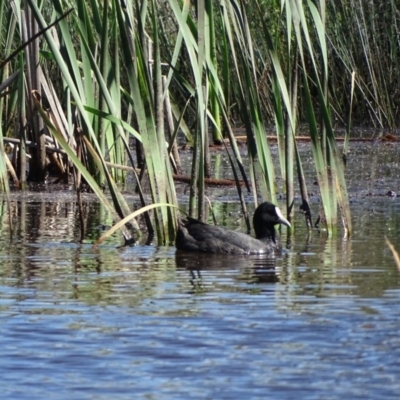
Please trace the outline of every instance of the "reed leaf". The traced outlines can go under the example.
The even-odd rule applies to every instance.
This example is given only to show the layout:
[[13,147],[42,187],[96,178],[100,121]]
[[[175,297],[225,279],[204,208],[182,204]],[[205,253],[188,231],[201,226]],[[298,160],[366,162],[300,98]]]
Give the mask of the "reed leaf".
[[398,252],[396,250],[394,246],[391,241],[387,238],[385,238],[386,243],[390,250],[391,250],[393,257],[395,261],[395,263],[400,273],[400,256]]
[[165,203],[157,203],[155,204],[147,205],[129,215],[117,223],[99,238],[93,245],[93,247],[96,247],[109,237],[119,229],[120,229],[127,223],[131,220],[134,219],[140,215],[158,207],[169,207],[180,210],[180,212],[184,213],[184,211],[179,209],[177,206],[171,204]]
[[[135,20],[131,12],[132,8],[122,8],[118,2],[114,2],[118,22],[122,36],[121,41],[126,44],[121,48],[129,82],[130,90],[128,94],[133,104],[141,138],[146,157],[146,165],[148,172],[152,202],[165,204],[170,203],[176,204],[175,191],[170,163],[169,162],[165,137],[158,132],[155,117],[155,95],[158,99],[162,98],[161,85],[154,94],[152,80],[143,51],[143,47],[140,38],[145,36],[145,32],[139,31],[137,36],[134,32]],[[161,206],[160,210],[154,209],[155,227],[159,244],[171,243],[174,235],[176,220],[176,215],[170,213]],[[158,34],[158,28],[153,6],[151,16],[151,24],[154,36]],[[144,18],[147,14],[142,7],[140,16]]]
[[[196,133],[199,138],[194,140],[198,145],[200,155],[196,182],[198,202],[197,201],[198,211],[198,217],[201,219],[203,215],[204,195],[204,162],[206,150],[205,148],[206,140],[206,127],[205,123],[206,115],[207,93],[207,84],[205,92],[203,89],[203,68],[206,57],[205,53],[204,32],[204,23],[205,13],[204,6],[201,1],[198,11],[199,25],[198,40],[197,44],[184,16],[186,14],[182,12],[176,0],[169,0],[169,3],[179,26],[184,42],[185,42],[195,83],[197,118],[198,128]],[[195,194],[192,191],[192,199]]]
[[[36,96],[34,96],[35,104],[37,109],[50,132],[55,136],[58,142],[69,157],[72,161],[75,167],[79,169],[79,171],[85,179],[89,186],[90,186],[101,202],[115,219],[118,219],[118,215],[115,211],[114,207],[109,201],[107,197],[104,193],[102,189],[97,183],[96,181],[82,163],[80,159],[76,155],[69,144],[65,141],[64,137],[59,133],[50,120],[47,116]],[[130,238],[130,234],[126,230],[124,235],[127,240]],[[133,219],[129,221],[136,226],[137,230],[138,227]],[[97,161],[99,167],[101,167],[101,161],[99,158]]]

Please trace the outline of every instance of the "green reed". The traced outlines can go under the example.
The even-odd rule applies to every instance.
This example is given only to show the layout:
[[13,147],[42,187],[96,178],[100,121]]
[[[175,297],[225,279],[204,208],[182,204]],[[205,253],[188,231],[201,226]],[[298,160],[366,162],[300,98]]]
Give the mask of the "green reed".
[[[332,122],[338,113],[346,114],[349,91],[333,92],[332,86],[340,83],[339,74],[353,69],[354,61],[339,43],[343,35],[335,43],[332,32],[357,12],[358,35],[362,40],[362,26],[379,24],[364,11],[378,12],[372,5],[360,5],[348,0],[348,9],[333,3],[288,0],[279,2],[222,0],[216,4],[210,0],[187,1],[129,0],[122,2],[115,0],[47,0],[39,4],[34,0],[26,0],[41,30],[72,7],[72,13],[40,38],[42,96],[34,91],[22,94],[21,78],[12,104],[19,104],[19,116],[25,102],[27,114],[34,112],[27,99],[32,95],[41,120],[66,155],[59,158],[60,169],[67,173],[72,160],[76,175],[81,175],[119,220],[133,213],[122,195],[120,186],[126,183],[128,164],[135,175],[141,207],[147,206],[146,194],[142,188],[142,177],[147,176],[151,203],[177,205],[171,162],[172,140],[164,134],[164,99],[170,98],[176,126],[174,137],[180,129],[193,145],[192,174],[190,208],[192,216],[204,217],[205,177],[208,172],[208,125],[216,142],[225,137],[231,145],[226,147],[240,197],[245,207],[238,178],[249,182],[233,133],[236,121],[245,129],[252,191],[256,203],[260,198],[275,201],[279,192],[286,192],[288,216],[294,211],[296,169],[303,208],[307,209],[308,197],[296,137],[299,124],[307,121],[328,232],[336,233],[337,209],[340,209],[345,231],[351,232],[348,202],[342,161],[337,148]],[[379,44],[370,35],[362,48],[368,62],[369,75],[356,73],[352,119],[357,117],[360,93],[364,93],[369,102],[365,107],[380,102],[375,120],[395,120],[395,112],[388,113],[390,94],[383,81],[386,59],[376,60]],[[153,219],[146,218],[148,232],[155,231],[159,244],[171,243],[174,237],[178,215],[175,207],[162,206],[152,208]],[[267,134],[271,122],[275,123],[278,139],[280,174],[285,184],[279,188]],[[138,172],[130,150],[131,138],[143,149],[145,161]],[[17,108],[5,108],[0,99],[7,135],[10,135]],[[4,31],[12,30],[9,7],[3,2],[0,8],[0,22]],[[102,184],[110,190],[111,203],[100,193]],[[18,40],[14,37],[1,41],[4,49]],[[349,38],[350,49],[358,43],[355,38]],[[15,2],[17,11],[22,14],[22,3]],[[368,88],[363,82],[373,78],[373,85]],[[397,32],[389,27],[381,35]],[[50,108],[51,118],[45,115],[44,108]],[[82,153],[76,154],[77,146],[82,146]],[[390,10],[395,11],[395,4],[390,1]],[[12,73],[2,76],[3,83]],[[29,63],[26,56],[20,63]],[[329,62],[334,55],[336,63]],[[390,19],[389,10],[384,17]]]

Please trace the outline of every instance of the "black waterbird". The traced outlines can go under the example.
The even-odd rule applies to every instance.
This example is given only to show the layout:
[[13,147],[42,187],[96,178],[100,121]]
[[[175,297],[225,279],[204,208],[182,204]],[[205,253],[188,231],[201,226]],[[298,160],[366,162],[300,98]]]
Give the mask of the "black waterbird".
[[258,206],[254,213],[253,222],[256,238],[254,238],[246,234],[229,230],[218,226],[207,224],[192,218],[186,220],[180,221],[175,244],[177,249],[186,251],[219,254],[259,254],[274,255],[280,248],[276,238],[275,225],[279,224],[283,224],[290,228],[290,223],[285,219],[277,206],[268,202],[264,202]]

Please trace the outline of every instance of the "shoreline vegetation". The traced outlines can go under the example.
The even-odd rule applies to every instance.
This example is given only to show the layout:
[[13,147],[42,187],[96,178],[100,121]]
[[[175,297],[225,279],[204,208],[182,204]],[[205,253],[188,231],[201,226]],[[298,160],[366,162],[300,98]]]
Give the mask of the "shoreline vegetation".
[[[24,190],[28,181],[44,182],[49,169],[65,182],[74,182],[79,204],[83,185],[88,185],[117,222],[133,214],[121,191],[129,172],[135,175],[137,195],[144,213],[148,234],[154,234],[159,245],[174,242],[179,216],[174,180],[183,179],[190,184],[189,215],[203,220],[206,200],[203,189],[217,179],[210,174],[209,146],[222,146],[230,160],[234,180],[224,184],[235,185],[245,218],[249,223],[243,191],[252,192],[256,203],[261,200],[276,201],[277,191],[286,193],[286,216],[291,222],[295,205],[294,182],[297,178],[306,225],[311,229],[313,218],[325,221],[328,235],[350,235],[352,230],[344,170],[352,140],[373,140],[350,137],[352,124],[391,129],[399,119],[396,90],[400,72],[395,67],[399,56],[398,29],[395,18],[399,11],[394,3],[340,1],[296,2],[205,0],[190,1],[168,0],[128,1],[28,0],[2,3],[0,11],[2,62],[0,66],[0,174],[3,192],[9,193],[9,176]],[[320,216],[311,216],[301,160],[297,146],[299,141],[310,141],[321,198]],[[182,178],[177,135],[184,138],[192,152],[191,175]],[[122,230],[126,243],[132,243],[132,232],[139,228],[132,219]],[[278,144],[279,168],[273,167],[269,145],[274,141]],[[246,175],[238,146],[246,146],[250,173]],[[379,140],[395,141],[398,137],[386,132]],[[345,127],[338,138],[334,126]],[[272,122],[276,135],[266,134]],[[13,151],[8,156],[5,149],[11,142]],[[147,181],[145,194],[142,187],[143,178]],[[277,175],[284,187],[277,188]],[[242,135],[234,135],[239,124]],[[112,197],[103,195],[105,186]],[[151,203],[145,201],[150,193]]]

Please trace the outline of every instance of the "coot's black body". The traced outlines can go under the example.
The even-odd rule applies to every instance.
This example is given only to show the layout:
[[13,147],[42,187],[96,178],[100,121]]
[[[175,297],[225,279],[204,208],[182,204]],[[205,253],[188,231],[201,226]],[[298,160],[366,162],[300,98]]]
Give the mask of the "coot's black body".
[[182,221],[181,220],[176,239],[176,249],[195,252],[218,254],[262,254],[273,255],[279,248],[276,238],[276,234],[274,226],[277,224],[283,224],[290,227],[290,223],[283,217],[279,209],[274,205],[268,202],[265,202],[258,206],[254,214],[253,222],[256,238],[243,233],[228,230],[221,227],[207,224],[192,218]]

